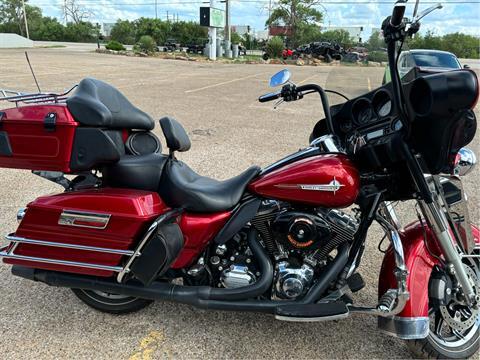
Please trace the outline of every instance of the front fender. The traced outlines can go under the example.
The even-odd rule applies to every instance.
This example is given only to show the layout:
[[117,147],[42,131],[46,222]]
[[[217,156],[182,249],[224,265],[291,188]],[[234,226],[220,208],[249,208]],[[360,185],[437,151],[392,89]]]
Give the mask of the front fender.
[[[407,279],[407,288],[410,294],[410,298],[407,302],[402,312],[396,316],[385,318],[379,317],[379,328],[383,331],[391,335],[405,339],[415,339],[427,337],[429,328],[428,313],[429,305],[428,286],[431,273],[438,260],[433,257],[427,249],[425,244],[424,237],[426,235],[432,251],[438,254],[438,250],[435,245],[434,235],[428,227],[424,227],[417,221],[408,226],[400,232],[404,253],[406,265],[409,273]],[[394,289],[398,286],[394,275],[395,263],[393,251],[389,249],[384,257],[379,278],[379,296],[383,295],[388,289]],[[475,243],[480,245],[480,231],[476,226],[472,225],[472,231]]]

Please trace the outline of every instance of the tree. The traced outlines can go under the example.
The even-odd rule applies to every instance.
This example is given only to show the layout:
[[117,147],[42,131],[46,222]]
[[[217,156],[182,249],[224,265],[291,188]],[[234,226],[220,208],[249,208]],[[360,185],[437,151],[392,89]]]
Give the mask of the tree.
[[237,44],[244,43],[245,41],[243,37],[239,34],[236,32],[232,32],[231,35],[231,43],[233,44]]
[[131,45],[135,43],[135,28],[134,23],[127,20],[119,20],[115,24],[112,29],[110,35],[111,39],[123,44],[127,44]]
[[279,0],[266,23],[267,26],[276,26],[281,25],[289,27],[291,34],[289,37],[289,46],[296,47],[302,44],[304,34],[307,33],[312,26],[317,27],[316,23],[321,22],[323,16],[321,12],[314,7],[320,3],[320,0]]
[[373,31],[366,45],[367,49],[371,51],[379,50],[385,48],[386,45],[382,35],[379,31]]
[[332,30],[326,31],[321,33],[321,39],[324,41],[335,42],[342,45],[345,48],[349,48],[353,46],[354,44],[354,40],[350,35],[348,31],[342,29],[338,29],[336,30]]
[[[0,3],[0,20],[2,31],[7,32],[14,32],[19,34],[23,36],[26,34],[25,28],[23,8],[22,0],[2,0]],[[27,2],[27,0],[24,1]],[[28,5],[25,6],[28,7]]]
[[76,24],[83,23],[93,14],[85,8],[85,7],[77,2],[77,0],[65,0],[62,6],[61,5],[61,10],[65,17],[65,21],[68,22],[68,20]]

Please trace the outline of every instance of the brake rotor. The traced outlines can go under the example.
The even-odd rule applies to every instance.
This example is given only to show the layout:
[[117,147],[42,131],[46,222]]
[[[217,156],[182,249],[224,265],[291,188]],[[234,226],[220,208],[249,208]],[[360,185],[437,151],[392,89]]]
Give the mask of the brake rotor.
[[[468,308],[462,305],[454,303],[453,308],[450,308],[450,305],[446,306],[440,306],[439,309],[444,320],[452,329],[462,333],[472,327],[480,318],[480,307],[472,308]],[[480,291],[480,279],[472,268],[465,266],[466,270],[475,292],[478,295]]]

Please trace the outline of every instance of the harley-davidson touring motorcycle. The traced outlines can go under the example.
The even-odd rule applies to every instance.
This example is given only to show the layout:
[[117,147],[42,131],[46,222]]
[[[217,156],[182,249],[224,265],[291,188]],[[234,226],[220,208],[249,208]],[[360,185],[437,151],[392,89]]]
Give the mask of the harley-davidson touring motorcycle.
[[[218,181],[198,175],[175,155],[190,149],[188,134],[175,119],[167,117],[159,120],[169,152],[163,155],[152,118],[131,104],[118,90],[103,82],[89,78],[82,80],[71,94],[16,94],[3,98],[17,105],[0,112],[0,167],[26,169],[64,187],[65,192],[37,198],[18,212],[18,229],[6,237],[8,245],[0,249],[0,255],[15,275],[52,286],[71,288],[76,296],[95,309],[112,313],[127,313],[141,309],[154,300],[174,301],[208,309],[263,312],[285,321],[319,321],[341,319],[356,313],[377,316],[380,330],[407,341],[415,356],[461,358],[472,356],[479,348],[480,324],[480,231],[470,221],[461,179],[476,163],[474,152],[464,147],[473,140],[477,126],[473,110],[479,97],[479,83],[474,72],[467,70],[432,73],[414,69],[417,73],[401,80],[395,66],[404,40],[419,30],[421,18],[433,9],[404,20],[405,2],[396,2],[392,15],[383,22],[392,83],[330,107],[326,89],[314,84],[295,86],[287,69],[272,76],[271,85],[281,89],[260,97],[259,101],[298,101],[310,94],[318,94],[325,116],[313,129],[309,146],[263,169],[254,166],[230,180]],[[370,307],[356,306],[349,294],[360,291],[365,284],[358,270],[364,252],[367,232],[374,221],[380,224],[390,242],[379,274],[378,303]],[[398,221],[393,202],[415,200],[419,210],[419,220],[403,228]]]

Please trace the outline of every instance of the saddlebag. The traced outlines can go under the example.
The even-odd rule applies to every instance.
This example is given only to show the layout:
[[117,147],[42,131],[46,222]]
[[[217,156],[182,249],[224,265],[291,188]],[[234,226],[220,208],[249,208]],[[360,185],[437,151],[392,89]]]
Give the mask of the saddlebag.
[[154,280],[165,273],[170,267],[179,254],[184,244],[184,240],[182,232],[179,226],[175,223],[162,225],[154,232],[144,247],[141,252],[142,255],[134,260],[130,268],[130,273],[137,279],[147,286]]
[[[0,251],[5,263],[20,265],[33,268],[98,276],[109,277],[121,272],[125,264],[134,253],[138,244],[154,221],[168,209],[157,193],[135,190],[103,188],[94,190],[86,190],[62,193],[57,195],[41,197],[29,204],[16,232],[6,237],[11,243],[7,248]],[[149,269],[150,260],[145,264],[140,263],[136,266],[139,276],[146,279],[159,269]],[[181,243],[175,243],[173,250],[167,246],[162,249],[161,241],[154,241],[150,245],[168,254],[168,259]],[[163,231],[159,237],[166,237]],[[165,265],[166,261],[156,261]]]

